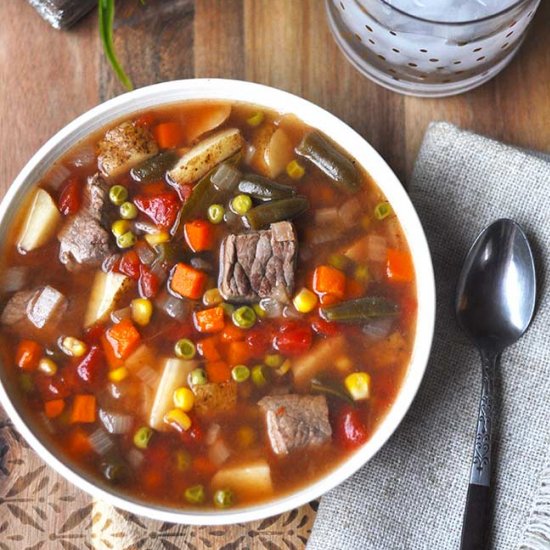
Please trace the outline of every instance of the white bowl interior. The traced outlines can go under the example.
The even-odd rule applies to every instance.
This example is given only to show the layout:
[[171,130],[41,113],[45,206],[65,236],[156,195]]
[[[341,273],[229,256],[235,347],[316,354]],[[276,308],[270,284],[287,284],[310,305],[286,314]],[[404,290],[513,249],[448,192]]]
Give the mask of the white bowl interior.
[[394,404],[369,441],[325,477],[295,492],[266,503],[221,512],[180,510],[139,501],[133,496],[116,491],[57,455],[53,446],[40,440],[29,421],[10,398],[5,379],[0,386],[0,399],[15,426],[42,458],[53,468],[74,484],[94,496],[133,513],[168,522],[207,525],[228,524],[265,518],[297,507],[317,498],[346,479],[370,459],[390,437],[406,413],[422,380],[430,350],[434,324],[435,292],[431,258],[422,226],[406,192],[393,172],[376,151],[357,133],[337,118],[314,104],[286,92],[254,83],[216,79],[194,79],[168,82],[147,87],[125,94],[100,105],[79,117],[56,134],[35,154],[14,181],[0,205],[0,242],[4,243],[15,212],[28,192],[55,161],[82,139],[116,119],[133,112],[161,105],[199,99],[226,100],[256,104],[283,113],[294,113],[305,123],[322,131],[335,141],[364,167],[389,200],[398,217],[408,242],[415,266],[418,301],[417,326],[411,361]]

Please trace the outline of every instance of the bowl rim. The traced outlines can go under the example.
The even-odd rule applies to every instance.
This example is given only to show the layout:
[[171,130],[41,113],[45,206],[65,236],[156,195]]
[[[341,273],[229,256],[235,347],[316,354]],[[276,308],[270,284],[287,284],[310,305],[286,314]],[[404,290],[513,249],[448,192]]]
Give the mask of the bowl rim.
[[5,367],[0,367],[0,402],[14,425],[34,450],[46,463],[69,481],[92,496],[131,513],[166,522],[195,525],[224,525],[263,519],[298,507],[318,498],[347,479],[370,460],[387,441],[401,422],[416,395],[426,369],[432,342],[435,318],[435,283],[429,247],[419,218],[404,188],[390,167],[366,140],[340,119],[310,101],[285,91],[253,82],[223,79],[206,78],[169,81],[141,88],[113,98],[87,111],[62,128],[36,152],[13,181],[0,204],[0,243],[4,241],[15,210],[31,187],[35,185],[53,163],[83,138],[126,115],[153,107],[188,101],[215,100],[253,104],[280,112],[296,114],[304,122],[326,133],[362,165],[391,203],[406,236],[413,259],[416,276],[418,303],[416,331],[411,360],[394,403],[367,443],[348,457],[333,470],[309,485],[270,501],[225,511],[176,509],[155,503],[146,503],[129,494],[104,486],[85,471],[77,468],[75,463],[57,456],[52,445],[40,440],[9,396],[4,379]]

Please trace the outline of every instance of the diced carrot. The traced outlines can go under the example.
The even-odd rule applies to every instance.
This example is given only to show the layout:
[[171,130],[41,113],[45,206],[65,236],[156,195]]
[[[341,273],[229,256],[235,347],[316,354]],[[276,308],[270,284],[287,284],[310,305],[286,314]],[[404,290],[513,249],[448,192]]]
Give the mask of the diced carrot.
[[94,395],[84,394],[78,394],[74,396],[70,419],[70,423],[93,423],[96,419],[96,399]]
[[18,346],[15,357],[15,361],[18,367],[27,371],[32,371],[36,369],[43,353],[42,347],[37,342],[30,340],[21,340]]
[[221,355],[219,349],[219,340],[217,336],[211,336],[213,337],[206,338],[202,340],[197,343],[197,347],[199,352],[205,360],[213,362],[221,360]]
[[83,429],[77,428],[70,434],[68,442],[68,448],[71,454],[77,455],[81,456],[90,453],[92,450],[92,446],[86,433]]
[[179,147],[183,144],[185,137],[182,125],[175,122],[167,122],[156,125],[153,131],[154,136],[160,148],[166,149]]
[[124,360],[137,348],[141,340],[141,336],[130,319],[124,319],[114,325],[106,331],[106,337],[114,352],[115,357]]
[[227,350],[227,359],[230,365],[233,366],[241,364],[246,364],[251,359],[252,355],[250,348],[245,341],[236,341],[229,343]]
[[246,331],[230,323],[225,325],[225,327],[221,333],[220,336],[222,342],[227,343],[237,341],[244,340],[246,335]]
[[409,253],[395,249],[388,249],[387,254],[386,274],[389,280],[395,282],[411,282],[414,277],[414,270],[411,257]]
[[59,416],[63,411],[65,407],[65,401],[62,399],[56,399],[54,400],[46,401],[44,405],[44,410],[46,417],[50,418],[54,418]]
[[193,252],[198,252],[211,249],[213,245],[214,238],[214,227],[209,221],[203,220],[195,220],[184,224],[184,230],[186,242]]
[[200,311],[194,312],[194,318],[196,329],[202,333],[214,333],[222,331],[225,325],[224,310],[221,306],[215,307]]
[[346,288],[346,277],[343,272],[331,266],[321,265],[315,269],[313,280],[313,289],[318,295],[328,294],[332,295],[340,299],[344,297]]
[[197,270],[190,266],[183,263],[178,263],[172,273],[172,276],[170,282],[170,288],[178,294],[184,297],[192,299],[199,299],[202,295],[207,279],[207,275],[201,271]]
[[216,472],[217,468],[214,463],[210,461],[207,457],[199,455],[194,458],[191,467],[192,471],[206,476],[210,476]]
[[231,369],[228,364],[223,361],[218,361],[214,362],[206,362],[206,371],[209,382],[216,383],[222,383],[231,380]]
[[124,365],[124,361],[116,355],[112,345],[111,344],[105,334],[101,336],[101,342],[106,360],[108,365],[111,370],[114,370]]

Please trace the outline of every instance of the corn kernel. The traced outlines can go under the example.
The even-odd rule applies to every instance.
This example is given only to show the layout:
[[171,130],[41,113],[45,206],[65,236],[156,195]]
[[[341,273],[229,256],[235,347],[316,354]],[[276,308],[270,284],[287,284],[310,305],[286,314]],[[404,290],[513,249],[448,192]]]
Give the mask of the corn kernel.
[[307,313],[313,310],[316,306],[318,302],[317,295],[308,289],[304,287],[296,294],[293,300],[293,304],[297,311],[303,313]]
[[355,401],[367,399],[370,394],[370,376],[364,372],[356,372],[346,376],[344,383],[346,388],[351,396]]
[[180,387],[174,391],[173,397],[173,401],[176,408],[180,409],[185,412],[189,412],[193,408],[194,404],[194,395],[192,391],[188,388],[184,387]]
[[247,123],[251,126],[255,127],[260,125],[263,122],[264,118],[264,113],[261,111],[257,111],[259,112],[256,112],[248,118],[247,119]]
[[255,442],[256,438],[256,434],[254,430],[249,426],[241,426],[237,431],[236,435],[238,446],[243,449],[248,448]]
[[112,223],[111,230],[115,237],[120,237],[131,229],[131,223],[127,220],[119,219]]
[[191,420],[189,416],[183,411],[179,409],[175,408],[165,414],[164,418],[164,422],[173,426],[180,430],[185,431],[189,429],[191,425]]
[[369,271],[367,266],[363,265],[361,265],[356,268],[354,272],[354,277],[357,281],[362,282],[368,282],[369,278]]
[[50,376],[56,375],[57,370],[57,364],[52,360],[48,358],[41,358],[38,364],[38,370],[44,374]]
[[68,336],[63,338],[61,342],[61,348],[63,352],[67,355],[74,357],[80,357],[84,355],[88,351],[88,347],[85,342],[81,341],[76,338]]
[[150,234],[146,234],[144,237],[148,244],[152,246],[170,241],[170,236],[168,232],[164,231],[160,231]]
[[123,381],[129,374],[129,372],[126,367],[122,366],[122,367],[117,368],[109,372],[108,377],[111,382],[117,383]]
[[138,325],[142,326],[146,326],[150,321],[153,311],[153,307],[152,303],[149,299],[143,298],[140,298],[132,300],[131,305],[132,318]]
[[286,167],[286,171],[289,177],[295,180],[301,179],[305,175],[305,170],[303,166],[296,160],[292,160]]
[[344,355],[335,360],[334,363],[335,367],[339,370],[343,372],[347,372],[347,371],[351,370],[352,366],[353,366],[352,362],[348,356]]
[[280,376],[282,376],[287,373],[290,369],[291,367],[291,361],[287,358],[277,370],[276,368],[276,373]]

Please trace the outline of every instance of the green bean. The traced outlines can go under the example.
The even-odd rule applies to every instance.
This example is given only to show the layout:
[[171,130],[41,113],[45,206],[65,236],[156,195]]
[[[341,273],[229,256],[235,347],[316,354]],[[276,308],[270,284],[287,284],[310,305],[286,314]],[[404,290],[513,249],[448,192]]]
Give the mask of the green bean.
[[214,505],[219,508],[227,508],[232,506],[233,502],[233,492],[229,489],[220,489],[214,492],[213,499]]
[[364,297],[357,299],[344,302],[328,307],[323,307],[319,310],[321,317],[328,321],[353,323],[366,321],[372,318],[381,317],[389,317],[399,315],[399,307],[395,302],[383,297]]
[[161,263],[167,262],[173,264],[180,259],[183,255],[183,250],[180,243],[170,242],[165,242],[163,243],[159,243],[154,246],[157,256],[156,262]]
[[243,217],[243,221],[248,228],[257,230],[276,222],[293,218],[306,211],[309,207],[309,201],[304,197],[298,196],[269,202],[253,208]]
[[199,504],[205,501],[205,490],[203,485],[194,485],[186,489],[184,493],[184,497],[186,501],[192,504]]
[[140,183],[144,183],[159,179],[163,179],[166,172],[173,167],[178,158],[178,154],[173,151],[166,151],[160,153],[153,157],[146,160],[136,167],[131,170],[131,177],[136,181]]
[[146,449],[153,434],[153,430],[149,427],[145,426],[142,426],[134,433],[133,440],[135,446],[141,449]]
[[241,179],[238,185],[238,191],[248,195],[257,200],[264,201],[276,200],[291,197],[295,195],[296,191],[292,186],[281,184],[267,178],[254,174],[244,174]]
[[205,385],[208,381],[207,376],[205,370],[201,368],[196,368],[189,373],[188,380],[190,386],[201,385]]
[[352,398],[345,392],[343,388],[334,383],[321,381],[317,379],[313,379],[311,382],[311,391],[317,392],[325,394],[329,396],[335,397],[348,403],[353,404],[354,402]]
[[348,193],[355,193],[360,189],[361,183],[361,179],[360,174],[353,161],[342,153],[319,132],[313,131],[306,135],[296,149],[296,152],[301,156],[306,158],[310,161],[328,176],[338,188]]

